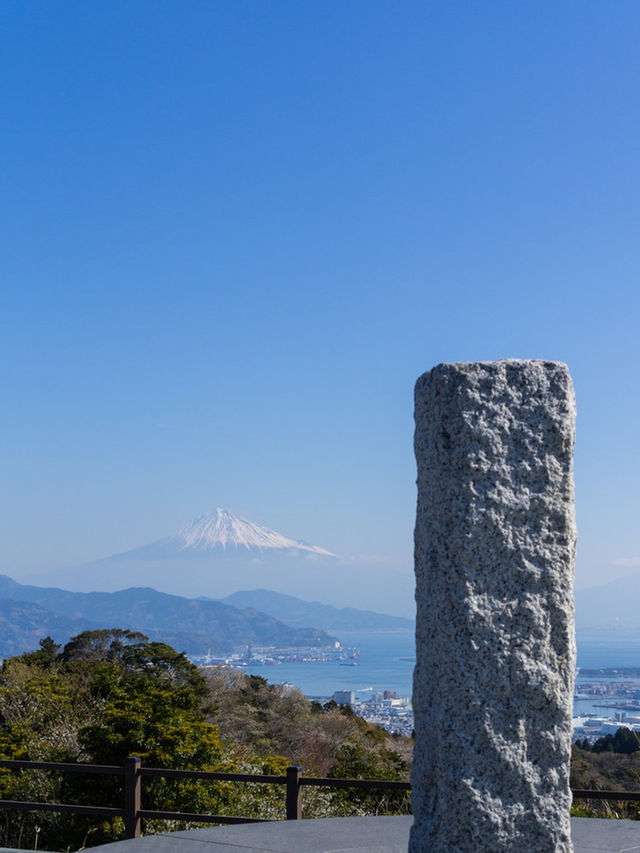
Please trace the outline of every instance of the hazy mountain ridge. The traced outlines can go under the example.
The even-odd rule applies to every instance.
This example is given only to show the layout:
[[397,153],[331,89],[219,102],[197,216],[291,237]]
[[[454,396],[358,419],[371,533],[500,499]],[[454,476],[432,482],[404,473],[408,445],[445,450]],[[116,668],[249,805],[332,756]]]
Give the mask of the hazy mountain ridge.
[[[0,626],[0,657],[36,648],[38,639],[49,634],[58,642],[65,641],[73,634],[89,628],[123,627],[144,632],[152,639],[167,642],[190,654],[205,654],[209,649],[217,653],[223,653],[245,644],[284,646],[313,646],[329,644],[333,640],[326,632],[313,628],[293,628],[266,614],[251,608],[240,609],[214,600],[195,600],[160,592],[150,588],[130,588],[111,593],[100,592],[80,593],[59,589],[22,585],[5,575],[0,575]],[[25,627],[21,631],[21,619]],[[6,611],[7,619],[1,618]]]
[[575,594],[576,612],[576,624],[579,629],[615,628],[640,630],[640,572],[636,572],[595,587],[577,590]]
[[238,607],[254,607],[292,626],[299,627],[310,625],[328,631],[370,630],[375,631],[413,631],[415,627],[414,620],[350,607],[338,608],[315,601],[311,602],[292,596],[265,589],[257,589],[248,591],[238,591],[222,599],[223,602]]
[[147,587],[180,596],[220,599],[240,589],[268,588],[287,594],[337,605],[360,602],[370,610],[387,610],[404,615],[411,614],[413,599],[413,579],[409,571],[398,571],[396,566],[342,558],[323,547],[290,537],[223,509],[219,508],[199,516],[176,533],[153,542],[88,563],[32,574],[24,578],[25,583],[85,592],[95,591],[114,592],[130,586]]
[[86,630],[102,627],[88,620],[64,616],[34,603],[8,599],[0,599],[0,659],[37,649],[41,637],[50,636],[64,642],[74,635]]

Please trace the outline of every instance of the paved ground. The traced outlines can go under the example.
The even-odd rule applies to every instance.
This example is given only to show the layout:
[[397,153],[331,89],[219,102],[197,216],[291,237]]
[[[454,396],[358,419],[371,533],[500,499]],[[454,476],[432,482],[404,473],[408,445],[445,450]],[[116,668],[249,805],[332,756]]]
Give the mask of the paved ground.
[[[336,818],[207,828],[108,844],[95,849],[103,853],[406,853],[412,817],[367,817],[363,818]],[[640,822],[575,818],[571,821],[575,853],[640,853]]]

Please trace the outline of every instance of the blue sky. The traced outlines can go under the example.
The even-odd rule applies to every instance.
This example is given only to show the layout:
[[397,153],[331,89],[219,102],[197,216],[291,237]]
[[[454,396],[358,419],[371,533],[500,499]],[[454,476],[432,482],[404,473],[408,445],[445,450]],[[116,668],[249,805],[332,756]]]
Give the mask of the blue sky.
[[208,507],[225,506],[284,532],[349,556],[370,556],[409,565],[415,500],[411,389],[418,375],[441,361],[536,357],[565,360],[574,376],[579,409],[576,475],[579,540],[577,584],[584,587],[640,568],[638,521],[640,178],[640,6],[635,2],[358,2],[221,2],[4,0],[0,10],[1,51],[2,270],[0,352],[4,436],[0,452],[0,571],[15,575],[96,558],[165,536]]

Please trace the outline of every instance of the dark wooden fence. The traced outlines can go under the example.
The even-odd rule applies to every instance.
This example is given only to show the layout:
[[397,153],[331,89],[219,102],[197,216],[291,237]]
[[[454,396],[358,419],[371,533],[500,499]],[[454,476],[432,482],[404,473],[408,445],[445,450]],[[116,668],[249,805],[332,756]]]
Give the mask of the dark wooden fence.
[[[141,807],[142,777],[160,777],[170,779],[194,779],[206,781],[225,781],[281,785],[285,790],[284,814],[287,820],[299,820],[302,816],[302,788],[306,786],[315,787],[410,791],[410,782],[386,780],[324,778],[303,776],[301,767],[289,766],[285,775],[240,774],[144,767],[138,757],[127,758],[124,766],[9,760],[0,760],[0,768],[20,770],[45,770],[93,775],[104,774],[124,777],[124,795],[122,808],[87,805],[0,800],[0,808],[42,812],[47,811],[100,816],[121,817],[124,822],[126,839],[140,837],[142,818],[225,824],[257,823],[269,821],[254,818],[145,809]],[[573,799],[628,801],[640,802],[640,792],[601,791],[573,789]]]

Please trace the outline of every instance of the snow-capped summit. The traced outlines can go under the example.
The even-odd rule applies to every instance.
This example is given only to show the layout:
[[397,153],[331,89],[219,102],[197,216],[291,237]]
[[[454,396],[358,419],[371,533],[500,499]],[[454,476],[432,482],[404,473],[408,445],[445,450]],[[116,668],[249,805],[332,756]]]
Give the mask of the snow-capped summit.
[[183,596],[221,599],[240,590],[267,589],[308,601],[324,601],[342,607],[350,600],[369,609],[384,612],[392,601],[395,612],[402,612],[403,601],[411,601],[414,574],[391,565],[370,564],[367,560],[345,559],[323,548],[289,537],[220,507],[201,515],[177,532],[130,550],[113,554],[93,562],[51,571],[29,579],[36,583],[87,592],[121,590],[128,587],[150,587],[158,591]]
[[127,551],[116,553],[91,563],[47,573],[38,581],[84,591],[123,589],[129,586],[148,586],[160,591],[192,596],[220,598],[238,590],[269,587],[291,595],[305,594],[321,600],[326,589],[340,588],[350,570],[341,557],[323,548],[284,535],[225,509],[218,508],[199,516],[176,533]]
[[219,548],[273,550],[302,551],[324,556],[335,557],[331,552],[299,540],[292,539],[222,508],[216,508],[197,517],[188,525],[183,528],[170,540],[182,550],[205,551]]

